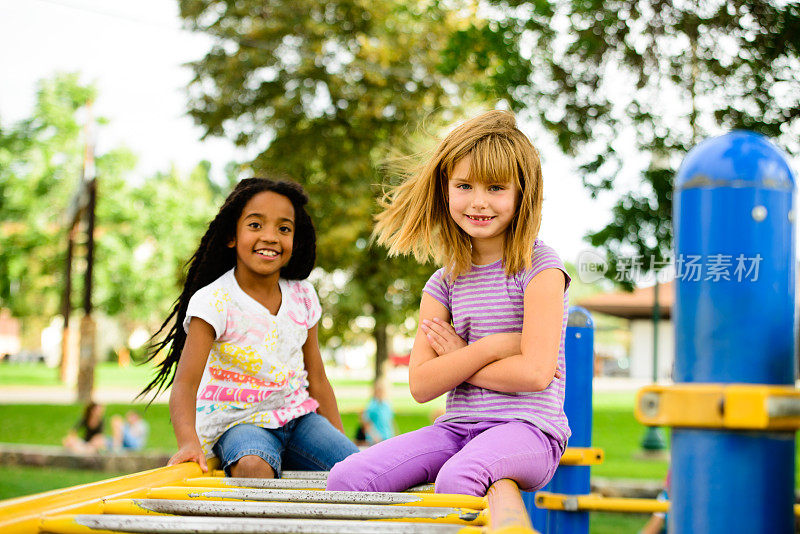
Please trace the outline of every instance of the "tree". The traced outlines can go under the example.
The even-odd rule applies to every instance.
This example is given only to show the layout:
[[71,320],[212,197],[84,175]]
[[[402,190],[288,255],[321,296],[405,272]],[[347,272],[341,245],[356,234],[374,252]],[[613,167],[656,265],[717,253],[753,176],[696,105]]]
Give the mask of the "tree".
[[[800,63],[800,6],[797,2],[759,1],[663,2],[659,0],[574,0],[549,2],[487,1],[495,11],[497,23],[478,23],[456,34],[462,55],[485,53],[496,64],[512,66],[515,76],[497,77],[477,88],[488,94],[504,95],[515,109],[527,108],[552,133],[563,151],[579,160],[584,183],[593,195],[610,190],[621,190],[625,175],[639,174],[640,186],[620,196],[609,225],[587,237],[593,245],[605,249],[611,260],[632,255],[659,260],[669,257],[672,246],[672,179],[685,152],[702,139],[731,128],[746,128],[777,139],[792,153],[800,152],[800,87],[795,79]],[[644,170],[627,168],[625,159],[633,148],[651,159]],[[541,30],[541,18],[549,13],[553,32]],[[615,260],[609,275],[617,273]]]
[[[40,82],[32,117],[0,132],[0,304],[21,317],[38,316],[48,318],[58,313],[63,289],[65,228],[67,207],[79,181],[84,151],[83,124],[77,115],[87,102],[95,98],[96,91],[92,86],[80,84],[78,74],[63,74]],[[114,151],[96,160],[98,172],[109,175],[112,180],[132,166],[131,155],[125,151]]]
[[435,132],[443,120],[451,120],[463,99],[471,67],[445,72],[439,67],[449,32],[465,18],[436,3],[385,0],[362,2],[357,0],[276,2],[245,0],[233,4],[207,0],[183,0],[180,13],[192,29],[210,34],[216,43],[204,58],[192,64],[195,76],[190,86],[190,113],[208,135],[232,137],[240,145],[257,149],[258,155],[245,167],[255,174],[285,174],[303,184],[311,196],[310,211],[318,230],[318,264],[328,273],[338,272],[345,283],[320,287],[327,315],[322,319],[322,339],[358,329],[354,321],[360,315],[374,318],[371,334],[377,345],[376,377],[388,353],[387,334],[390,325],[401,328],[406,318],[417,310],[423,283],[433,269],[406,258],[392,259],[369,243],[379,184],[387,180],[383,164],[397,148],[407,152],[414,126],[425,122]]
[[208,162],[202,162],[189,174],[182,174],[176,169],[157,173],[135,186],[101,182],[103,195],[98,206],[98,220],[103,230],[99,240],[98,259],[101,268],[97,272],[95,297],[99,308],[109,315],[119,316],[131,324],[146,325],[151,332],[164,320],[182,289],[185,265],[193,253],[210,220],[214,217],[226,194],[210,177]]
[[[9,127],[0,127],[0,307],[9,308],[15,316],[24,318],[25,330],[37,330],[60,312],[64,285],[67,222],[66,211],[79,183],[85,142],[83,130],[85,120],[84,105],[98,96],[94,86],[81,84],[79,74],[61,74],[40,82],[32,117]],[[167,314],[181,287],[182,269],[224,196],[222,188],[209,178],[209,164],[203,163],[185,177],[175,170],[150,177],[135,185],[130,184],[126,175],[135,167],[136,157],[126,148],[115,148],[95,157],[98,191],[93,303],[96,309],[129,325],[157,326]],[[73,278],[73,304],[77,304],[83,285],[82,271],[83,241],[78,239],[76,255],[76,274]],[[93,129],[101,136],[103,119],[96,119]]]

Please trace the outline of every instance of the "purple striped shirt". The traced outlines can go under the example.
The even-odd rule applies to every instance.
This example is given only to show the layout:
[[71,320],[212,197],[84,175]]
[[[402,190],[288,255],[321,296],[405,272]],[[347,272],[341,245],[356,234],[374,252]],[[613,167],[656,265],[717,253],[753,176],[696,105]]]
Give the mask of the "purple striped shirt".
[[[535,241],[532,268],[507,277],[501,259],[491,264],[479,266],[473,265],[470,271],[451,282],[446,278],[443,268],[436,271],[427,282],[424,291],[441,303],[450,311],[454,328],[460,337],[470,343],[493,333],[521,332],[523,324],[524,291],[531,280],[544,269],[556,268],[564,272],[567,288],[570,280],[563,263],[555,251],[540,240]],[[448,393],[445,413],[439,420],[472,422],[476,421],[521,419],[530,422],[564,444],[571,434],[566,416],[563,410],[566,374],[564,353],[565,335],[568,316],[568,292],[565,287],[563,302],[563,318],[558,363],[562,378],[553,380],[546,390],[536,392],[504,393],[478,387],[464,382]]]

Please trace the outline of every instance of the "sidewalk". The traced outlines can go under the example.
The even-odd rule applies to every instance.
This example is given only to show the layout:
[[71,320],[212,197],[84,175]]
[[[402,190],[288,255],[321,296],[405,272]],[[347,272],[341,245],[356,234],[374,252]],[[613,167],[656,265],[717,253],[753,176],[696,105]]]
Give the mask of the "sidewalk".
[[[75,402],[75,388],[68,386],[20,386],[14,385],[0,387],[0,404],[71,404]],[[123,404],[134,403],[145,404],[149,402],[151,398],[134,400],[141,390],[129,388],[118,387],[95,387],[93,396],[95,401],[104,404]],[[650,383],[650,381],[615,377],[596,377],[594,381],[594,392],[620,392],[634,393],[641,387]],[[363,386],[338,386],[334,385],[337,396],[344,398],[361,398],[368,399],[371,394],[371,387],[367,385]],[[408,393],[407,386],[399,384],[392,387],[392,396],[401,396]],[[170,392],[163,392],[154,400],[154,404],[167,404]]]

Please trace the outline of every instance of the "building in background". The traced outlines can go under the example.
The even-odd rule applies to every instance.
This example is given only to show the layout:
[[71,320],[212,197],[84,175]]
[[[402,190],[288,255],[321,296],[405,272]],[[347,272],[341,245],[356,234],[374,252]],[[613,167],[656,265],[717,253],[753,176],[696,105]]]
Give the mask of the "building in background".
[[0,309],[0,359],[5,360],[9,358],[13,355],[17,355],[21,350],[21,341],[20,336],[21,328],[20,321],[12,316],[9,310],[5,309]]
[[[653,316],[654,286],[642,288],[638,288],[631,292],[622,291],[596,294],[579,300],[577,304],[593,312],[628,319],[631,333],[629,355],[630,378],[651,380],[653,378],[654,328]],[[658,361],[658,380],[672,380],[675,346],[674,337],[674,325],[671,317],[674,300],[674,289],[673,282],[659,284]]]

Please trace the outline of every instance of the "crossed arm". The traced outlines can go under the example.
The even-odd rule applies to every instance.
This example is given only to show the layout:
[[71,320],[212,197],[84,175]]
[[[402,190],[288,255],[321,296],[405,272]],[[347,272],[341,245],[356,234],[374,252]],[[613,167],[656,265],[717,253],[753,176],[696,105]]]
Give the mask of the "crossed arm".
[[423,293],[420,309],[420,324],[411,354],[409,369],[409,379],[412,396],[419,402],[427,402],[465,381],[477,386],[503,392],[542,391],[555,378],[561,377],[557,365],[563,316],[564,274],[558,269],[546,269],[533,278],[525,290],[522,333],[492,334],[469,345],[457,335],[450,323],[450,315],[448,309],[427,293]]

